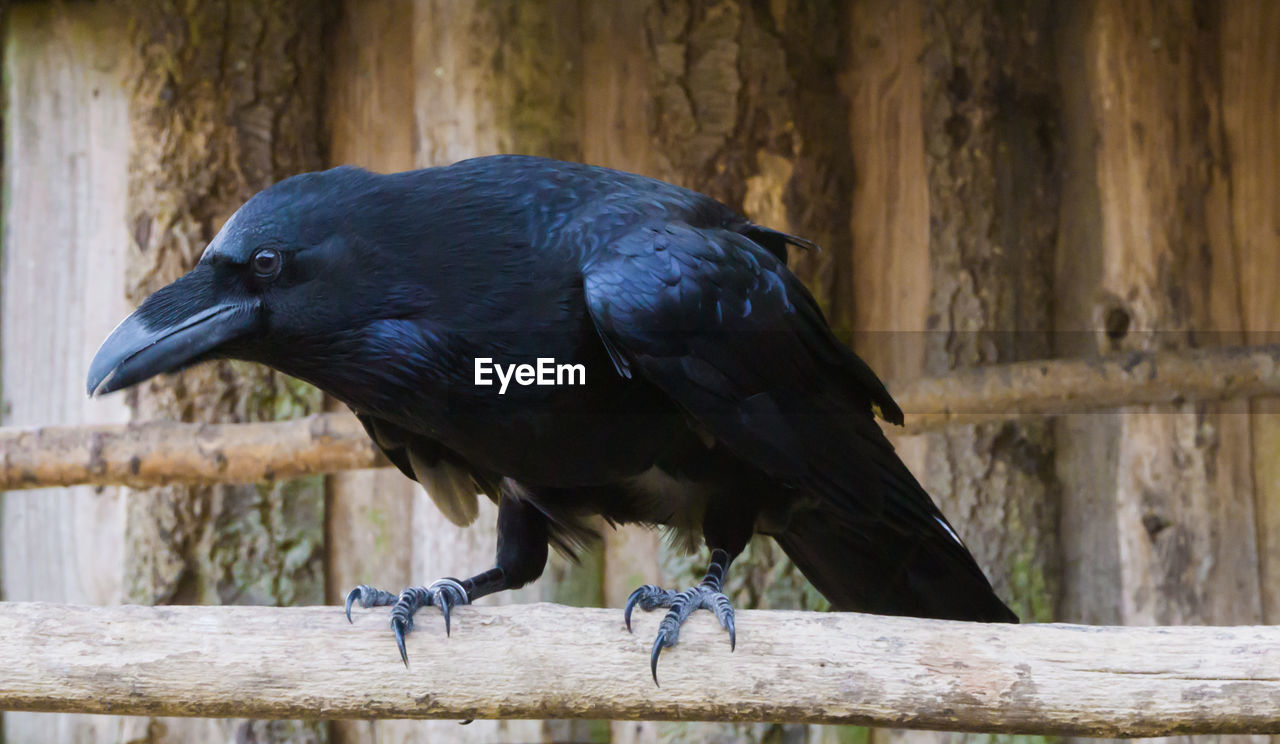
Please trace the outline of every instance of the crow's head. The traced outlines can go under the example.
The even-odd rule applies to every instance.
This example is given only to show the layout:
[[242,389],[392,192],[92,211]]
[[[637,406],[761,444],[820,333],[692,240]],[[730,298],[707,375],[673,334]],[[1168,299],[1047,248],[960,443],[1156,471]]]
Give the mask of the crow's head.
[[87,386],[91,395],[110,393],[162,373],[176,371],[211,358],[234,358],[262,362],[288,370],[278,350],[288,348],[295,359],[310,347],[331,347],[371,316],[409,312],[394,305],[412,299],[394,290],[395,261],[389,261],[384,246],[374,245],[366,226],[379,223],[394,235],[396,226],[378,212],[397,199],[385,191],[395,185],[388,178],[351,167],[292,177],[254,196],[225,223],[192,271],[151,295],[111,333],[90,364]]

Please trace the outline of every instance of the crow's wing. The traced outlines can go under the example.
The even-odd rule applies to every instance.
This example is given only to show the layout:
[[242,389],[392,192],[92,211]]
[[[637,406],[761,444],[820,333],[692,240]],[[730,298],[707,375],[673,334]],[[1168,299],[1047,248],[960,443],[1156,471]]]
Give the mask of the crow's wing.
[[776,537],[836,608],[924,616],[1012,620],[957,535],[899,458],[873,418],[876,409],[890,422],[902,423],[902,413],[871,369],[833,337],[812,296],[773,254],[737,232],[676,223],[641,227],[614,242],[584,268],[584,288],[590,315],[620,375],[641,375],[660,387],[730,451],[805,497],[807,504]]
[[430,438],[414,435],[387,421],[364,414],[356,414],[368,434],[388,458],[404,475],[421,483],[436,506],[452,523],[464,527],[472,523],[478,515],[478,496],[485,493],[496,499],[499,492],[493,480],[475,472],[462,457]]
[[902,412],[872,370],[833,337],[812,296],[773,254],[737,232],[672,223],[640,228],[617,240],[584,270],[584,287],[590,315],[619,373],[629,377],[637,372],[654,382],[740,456],[791,483],[821,477],[804,429],[817,417],[841,420],[841,427],[881,449],[888,444],[873,419],[873,409],[893,423],[902,423]]

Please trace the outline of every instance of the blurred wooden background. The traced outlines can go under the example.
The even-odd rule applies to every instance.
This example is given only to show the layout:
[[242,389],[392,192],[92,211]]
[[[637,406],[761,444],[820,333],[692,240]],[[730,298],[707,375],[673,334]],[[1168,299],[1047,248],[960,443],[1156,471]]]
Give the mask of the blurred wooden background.
[[[27,425],[151,420],[248,421],[295,417],[330,405],[308,387],[248,364],[213,364],[111,399],[87,401],[82,386],[90,354],[130,306],[189,267],[224,220],[251,193],[293,173],[347,162],[390,172],[502,151],[546,155],[644,172],[710,193],[766,224],[816,239],[824,252],[792,257],[840,332],[887,379],[983,364],[1114,351],[1277,341],[1280,306],[1280,4],[1269,0],[1203,1],[891,0],[269,0],[8,3],[4,18],[3,280],[0,286],[0,424]],[[988,424],[898,440],[900,449],[1024,619],[1113,624],[1270,624],[1280,617],[1280,401],[1246,400]],[[458,531],[398,472],[370,471],[282,483],[145,490],[77,488],[4,494],[0,515],[0,598],[88,603],[333,604],[356,582],[398,587],[490,566],[493,513]],[[355,742],[484,741],[951,742],[992,737],[799,726],[558,722],[262,722],[6,714],[3,742]],[[704,559],[673,554],[654,533],[623,529],[579,565],[555,562],[537,585],[496,599],[618,606],[643,581],[689,582]],[[742,607],[822,607],[776,548],[757,542],[731,582]]]

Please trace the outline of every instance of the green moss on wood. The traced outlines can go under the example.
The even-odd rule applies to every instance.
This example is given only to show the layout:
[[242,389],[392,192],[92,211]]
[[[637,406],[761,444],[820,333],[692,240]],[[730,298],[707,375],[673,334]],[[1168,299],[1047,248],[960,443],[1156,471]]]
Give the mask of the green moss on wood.
[[492,53],[493,72],[496,79],[495,103],[497,119],[503,123],[500,146],[505,151],[564,159],[577,159],[581,97],[575,88],[564,83],[578,73],[581,43],[577,3],[561,0],[531,3],[490,0],[486,9],[500,30],[500,42]]

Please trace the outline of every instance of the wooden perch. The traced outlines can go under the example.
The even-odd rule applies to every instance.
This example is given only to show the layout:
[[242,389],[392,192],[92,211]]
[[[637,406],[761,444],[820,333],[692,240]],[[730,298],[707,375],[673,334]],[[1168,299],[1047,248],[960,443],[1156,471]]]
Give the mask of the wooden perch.
[[[170,483],[249,482],[387,465],[353,417],[347,413],[319,415],[289,422],[211,425],[158,422],[118,426],[0,429],[0,490],[83,484],[145,487]],[[1124,406],[1280,394],[1280,344],[1254,347],[1224,347],[1183,352],[1131,353],[1096,359],[1050,360],[974,368],[939,378],[924,378],[889,387],[907,414],[907,430],[918,432],[954,424],[1005,419],[1021,415],[1084,412]]]
[[36,603],[0,603],[0,709],[122,714],[268,718],[568,718],[811,722],[1014,733],[1120,737],[1204,733],[1280,733],[1280,627],[1095,627],[1060,625],[987,625],[839,613],[739,612],[737,650],[731,654],[725,634],[707,613],[697,613],[659,665],[660,689],[650,679],[648,656],[660,614],[638,612],[635,635],[626,632],[618,609],[579,609],[547,604],[457,609],[448,639],[439,617],[428,608],[408,640],[409,668],[400,663],[384,609],[358,610],[350,626],[338,607],[88,607]]

